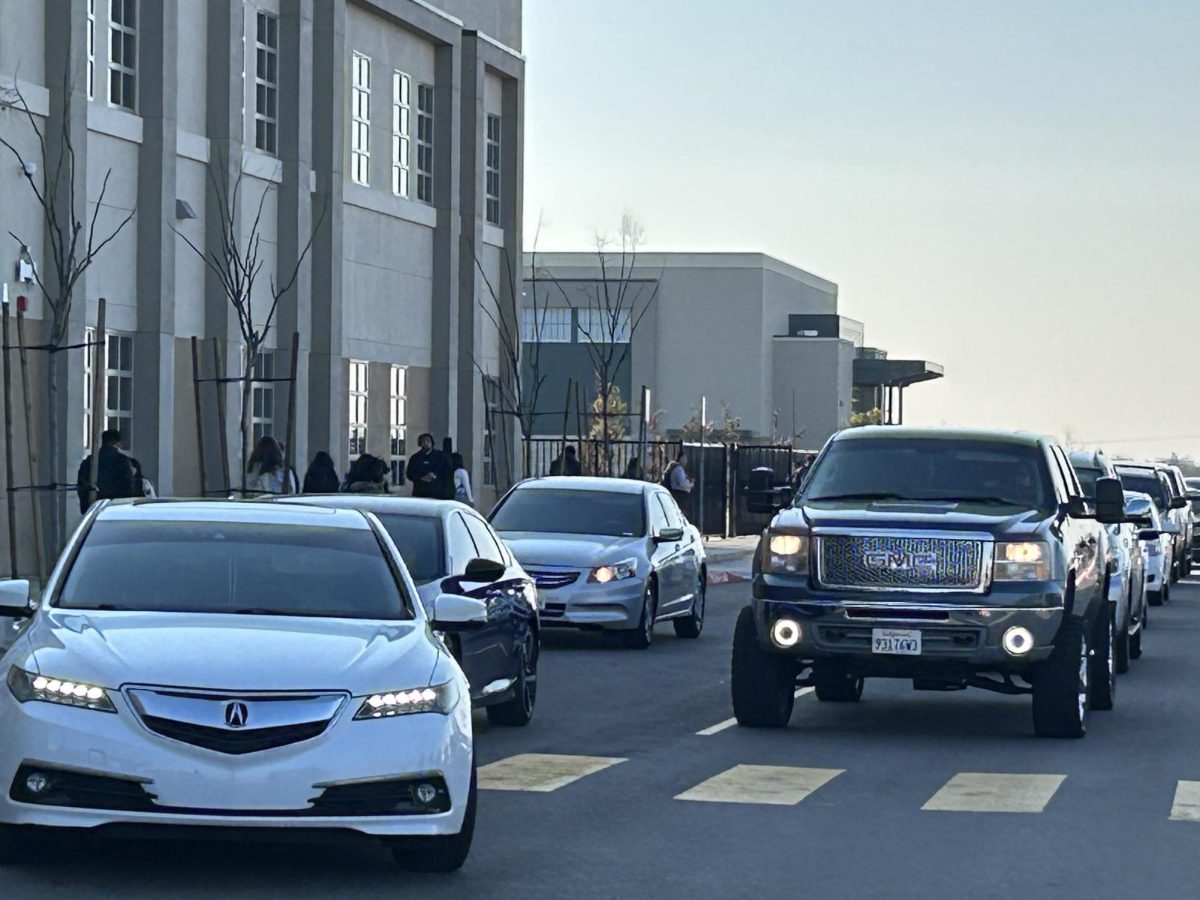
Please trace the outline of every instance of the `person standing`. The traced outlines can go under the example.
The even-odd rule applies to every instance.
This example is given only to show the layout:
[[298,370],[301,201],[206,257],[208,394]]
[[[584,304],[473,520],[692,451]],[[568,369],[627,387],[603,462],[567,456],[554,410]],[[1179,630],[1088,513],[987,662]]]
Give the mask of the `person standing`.
[[582,468],[577,456],[576,446],[568,445],[561,456],[552,461],[550,471],[550,476],[581,476]]
[[101,446],[98,452],[96,486],[91,485],[91,473],[92,457],[90,453],[81,460],[77,475],[77,491],[81,513],[86,513],[91,503],[93,489],[97,500],[131,498],[144,496],[138,487],[135,469],[130,459],[122,450],[122,433],[116,429],[110,429],[103,432],[101,439]]
[[303,494],[331,494],[339,492],[340,480],[330,454],[324,451],[319,451],[315,456],[306,473],[303,484]]
[[458,502],[473,506],[474,500],[471,485],[470,476],[461,453],[454,453],[452,457],[455,492],[454,499]]
[[299,492],[294,474],[288,470],[282,448],[274,438],[265,434],[259,440],[249,460],[247,488],[249,492],[273,495],[294,494]]
[[798,493],[815,461],[815,454],[810,453],[804,456],[801,464],[797,469],[793,477],[791,486],[794,493]]
[[630,480],[643,480],[644,476],[640,459],[636,456],[632,456],[629,460],[622,478]]
[[694,482],[689,476],[686,469],[688,458],[686,452],[681,451],[674,461],[670,463],[664,473],[662,483],[673,496],[677,504],[686,514],[690,514],[692,493],[694,486]]
[[363,454],[355,460],[347,474],[347,493],[366,494],[386,494],[391,493],[387,482],[391,467],[382,459],[370,454]]
[[431,434],[425,433],[418,438],[419,449],[408,461],[406,468],[406,479],[412,483],[412,497],[431,499],[445,499],[445,482],[453,476],[450,461],[444,454],[434,448],[434,440]]

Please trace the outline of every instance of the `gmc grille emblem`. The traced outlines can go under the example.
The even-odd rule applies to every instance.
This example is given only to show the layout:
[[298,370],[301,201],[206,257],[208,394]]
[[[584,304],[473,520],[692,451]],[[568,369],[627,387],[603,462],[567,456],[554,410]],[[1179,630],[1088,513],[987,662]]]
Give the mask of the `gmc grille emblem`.
[[227,703],[225,710],[225,721],[228,727],[234,729],[243,728],[247,724],[248,716],[248,706],[242,701]]
[[867,567],[873,569],[881,569],[898,572],[929,570],[936,570],[938,562],[937,554],[933,552],[916,552],[880,550],[866,552],[863,556],[863,564]]

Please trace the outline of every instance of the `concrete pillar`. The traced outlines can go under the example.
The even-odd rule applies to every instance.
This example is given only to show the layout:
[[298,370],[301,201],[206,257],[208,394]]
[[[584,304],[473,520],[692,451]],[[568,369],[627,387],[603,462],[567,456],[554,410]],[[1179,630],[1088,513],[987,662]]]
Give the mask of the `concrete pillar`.
[[[482,451],[482,381],[475,362],[481,358],[479,294],[479,263],[482,259],[484,221],[482,211],[485,178],[483,154],[486,145],[485,74],[479,55],[479,40],[476,32],[466,32],[463,37],[462,56],[460,166],[461,252],[458,274],[458,325],[455,336],[457,396],[453,411],[457,439],[454,446],[468,460],[477,461]],[[497,291],[504,292],[503,284],[492,284]],[[482,470],[472,465],[472,472],[482,476]],[[473,480],[480,484],[481,476]],[[485,302],[492,304],[490,296]]]
[[344,142],[346,108],[345,25],[346,13],[345,0],[322,0],[313,6],[312,103],[312,158],[318,181],[313,200],[317,208],[328,208],[316,232],[311,257],[311,321],[307,387],[308,413],[308,452],[329,451],[340,469],[344,471],[348,457],[346,375],[342,360],[343,328],[343,240]]
[[137,325],[135,334],[134,451],[162,496],[174,493],[175,369],[175,257],[177,237],[168,227],[175,222],[177,147],[177,0],[164,0],[156,4],[143,4],[140,18],[139,109],[143,122],[143,141],[139,151],[137,207]]

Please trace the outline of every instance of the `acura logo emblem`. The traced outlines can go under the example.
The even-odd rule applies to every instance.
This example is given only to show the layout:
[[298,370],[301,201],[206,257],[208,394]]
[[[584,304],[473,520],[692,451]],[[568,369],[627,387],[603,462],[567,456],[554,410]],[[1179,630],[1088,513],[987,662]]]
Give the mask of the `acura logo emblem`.
[[225,708],[225,721],[228,727],[233,728],[240,728],[245,727],[248,717],[248,706],[243,702],[238,701],[228,703]]

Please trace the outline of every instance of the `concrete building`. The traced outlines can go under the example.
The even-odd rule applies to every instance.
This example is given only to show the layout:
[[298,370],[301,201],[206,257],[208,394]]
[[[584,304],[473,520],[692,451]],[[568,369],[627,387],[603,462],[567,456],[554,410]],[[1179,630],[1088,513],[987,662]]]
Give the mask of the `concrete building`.
[[[316,230],[293,287],[282,296],[260,375],[279,378],[289,374],[291,334],[300,333],[295,452],[300,471],[314,451],[329,450],[342,468],[364,450],[401,464],[408,444],[422,431],[452,437],[482,481],[484,456],[481,370],[499,373],[497,336],[480,310],[485,275],[498,290],[508,290],[505,259],[521,259],[524,78],[520,0],[0,0],[0,97],[20,90],[56,154],[69,136],[79,173],[76,211],[87,222],[108,179],[96,233],[106,234],[131,210],[135,217],[79,280],[65,343],[82,343],[104,296],[110,345],[106,418],[128,432],[128,443],[162,493],[190,495],[221,488],[214,390],[205,388],[207,485],[200,485],[190,338],[218,339],[231,376],[240,374],[241,332],[219,281],[173,229],[206,252],[221,252],[221,194],[240,184],[241,207],[233,222],[243,241],[257,232],[263,265],[253,295],[259,323],[269,306],[271,280],[286,281]],[[17,279],[18,247],[7,232],[21,235],[33,263],[48,271],[50,251],[44,217],[19,165],[4,151],[0,178],[0,273],[11,297],[27,296],[31,344],[43,342],[45,310],[35,285]],[[65,435],[58,471],[71,480],[85,447],[85,354],[77,350],[59,354],[63,396],[57,413]],[[255,387],[255,431],[283,436],[289,389],[282,381]],[[43,169],[33,132],[22,113],[10,108],[0,114],[0,133]],[[225,406],[232,482],[238,480],[238,388],[230,385]],[[34,407],[44,407],[45,354],[34,354]],[[26,483],[23,452],[16,461],[17,482]],[[17,447],[23,447],[24,420],[17,409]],[[54,478],[43,453],[41,479]],[[252,225],[265,192],[258,232]]]
[[[880,409],[885,421],[900,421],[904,388],[943,375],[939,365],[921,360],[888,360],[886,352],[864,345],[864,325],[838,314],[838,285],[772,257],[753,253],[690,253],[642,254],[622,280],[616,256],[607,261],[608,288],[594,253],[546,253],[527,258],[522,329],[527,361],[535,338],[533,308],[538,309],[542,371],[547,375],[539,408],[561,410],[568,378],[588,385],[587,398],[594,399],[594,364],[586,346],[601,335],[587,324],[598,308],[616,311],[617,327],[606,330],[619,341],[631,342],[626,362],[614,379],[635,413],[641,385],[652,388],[651,409],[663,413],[661,430],[670,435],[699,413],[700,397],[707,397],[710,420],[720,423],[723,405],[741,421],[740,430],[747,438],[793,440],[800,446],[817,447],[848,422],[853,413]],[[548,436],[562,433],[562,417],[553,413],[540,417],[537,433]],[[618,280],[627,282],[623,301],[616,302]],[[648,306],[636,329],[628,326]]]

